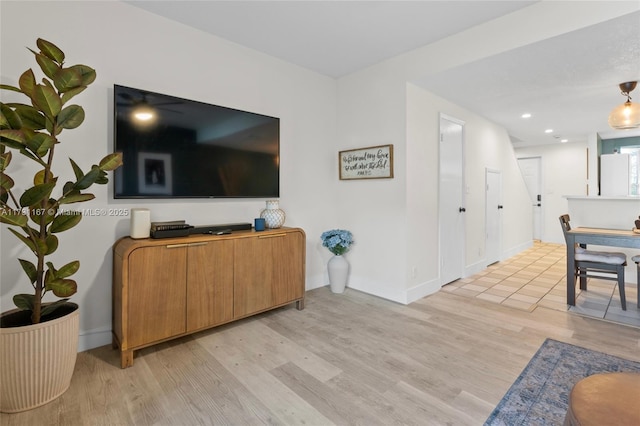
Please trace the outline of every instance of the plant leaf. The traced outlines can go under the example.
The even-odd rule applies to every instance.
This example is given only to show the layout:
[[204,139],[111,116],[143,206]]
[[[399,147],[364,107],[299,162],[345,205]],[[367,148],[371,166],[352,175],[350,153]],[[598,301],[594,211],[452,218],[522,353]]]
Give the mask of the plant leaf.
[[0,122],[3,129],[21,129],[23,125],[20,115],[6,104],[0,102]]
[[55,138],[45,133],[36,133],[33,137],[26,142],[26,146],[40,158],[44,157],[49,151],[50,148],[53,147],[56,142]]
[[16,307],[17,307],[21,310],[25,310],[32,311],[35,305],[35,296],[31,294],[17,294],[13,296],[13,301]]
[[[6,143],[6,140],[16,142],[22,145],[26,142],[26,138],[25,134],[22,130],[10,129],[2,129],[0,132],[0,139],[2,143]],[[18,149],[22,148],[21,145]],[[12,148],[15,146],[9,146]]]
[[66,298],[65,299],[61,299],[51,303],[42,306],[41,315],[42,316],[48,315],[52,313],[56,310],[62,307],[62,306],[70,299]]
[[57,122],[58,126],[65,129],[71,129],[76,128],[81,125],[85,117],[85,113],[83,108],[77,105],[70,105],[61,110],[60,114],[58,115]]
[[50,282],[46,284],[46,289],[53,291],[54,295],[58,297],[69,297],[73,295],[77,292],[77,284],[74,280],[68,279],[55,279]]
[[61,92],[65,92],[82,85],[82,77],[80,74],[79,70],[71,68],[60,68],[56,74],[53,82],[56,88]]
[[34,206],[40,203],[43,199],[48,199],[52,191],[55,186],[55,182],[49,182],[33,186],[25,191],[20,198],[20,205],[23,207],[27,207]]
[[94,82],[97,76],[96,71],[92,68],[88,66],[82,64],[78,64],[70,67],[72,69],[80,73],[82,81],[82,86],[87,86]]
[[11,177],[7,175],[3,172],[0,172],[0,187],[8,191],[9,190],[13,187],[15,183]]
[[50,58],[45,55],[41,53],[35,53],[36,61],[45,75],[51,79],[54,79],[55,75],[60,71],[60,65]]
[[46,124],[46,119],[38,110],[31,106],[27,105],[18,105],[14,107],[17,114],[18,113],[22,121],[23,126],[33,130],[40,130],[45,128]]
[[56,91],[55,87],[50,80],[48,80],[45,78],[43,78],[42,81],[42,85],[43,85],[49,88],[55,92]]
[[22,93],[22,91],[17,87],[5,84],[0,84],[0,89],[13,91]]
[[108,183],[108,178],[105,171],[101,171],[101,175],[99,176],[98,177],[95,182],[97,184],[103,185]]
[[61,98],[63,105],[67,102],[72,98],[82,92],[86,89],[86,86],[79,86],[64,92]]
[[29,278],[32,284],[36,282],[38,272],[36,266],[31,262],[27,260],[22,259],[18,259],[22,267],[26,274]]
[[37,172],[34,176],[34,185],[43,184],[45,181],[45,176],[48,176],[48,181],[52,181],[53,179],[53,175],[49,170],[48,174],[45,169],[42,169]]
[[54,44],[42,38],[37,38],[36,43],[37,47],[41,50],[41,53],[45,55],[49,58],[61,64],[64,62],[65,56],[64,52],[60,49]]
[[2,110],[2,109],[6,105],[0,102],[0,112],[0,129],[7,129],[11,128],[11,126],[8,119]]
[[26,148],[23,144],[8,139],[4,139],[0,136],[0,146],[19,150],[21,154],[39,163],[44,167],[46,164],[38,157],[26,149]]
[[59,243],[58,237],[54,235],[51,235],[47,236],[45,241],[46,245],[46,250],[45,255],[49,255],[53,253],[57,250]]
[[82,194],[78,192],[66,196],[62,198],[59,200],[59,204],[69,204],[73,203],[89,201],[95,198],[95,196],[96,195],[87,193],[83,194]]
[[56,278],[66,278],[74,274],[78,271],[80,266],[80,262],[76,260],[75,260],[61,267],[55,274]]
[[33,69],[29,69],[20,76],[19,81],[20,90],[26,95],[31,98],[32,98],[34,90],[36,86],[36,81],[35,76],[32,70]]
[[54,122],[56,117],[60,112],[62,107],[62,103],[60,98],[53,88],[46,85],[37,85],[34,90],[34,95],[32,99],[34,106],[44,113],[47,118],[52,122]]
[[51,224],[50,231],[52,233],[57,233],[65,231],[75,226],[79,223],[82,218],[82,214],[79,212],[73,212],[69,211],[62,214],[57,215]]
[[101,172],[100,168],[97,166],[93,166],[91,170],[79,180],[74,185],[76,189],[81,190],[86,189],[95,183]]
[[0,208],[0,222],[10,225],[21,227],[26,226],[28,222],[28,217],[21,212],[13,210],[4,209]]
[[74,188],[74,182],[71,182],[69,181],[65,183],[63,187],[63,194],[67,194],[78,193],[80,192],[76,190]]
[[[84,175],[84,174],[81,169],[73,159],[69,158],[70,162],[76,178],[76,180],[80,180]],[[65,190],[65,192],[69,192],[67,191]]]
[[121,152],[117,152],[108,155],[103,158],[99,164],[100,169],[106,171],[111,171],[116,169],[123,164],[123,156]]

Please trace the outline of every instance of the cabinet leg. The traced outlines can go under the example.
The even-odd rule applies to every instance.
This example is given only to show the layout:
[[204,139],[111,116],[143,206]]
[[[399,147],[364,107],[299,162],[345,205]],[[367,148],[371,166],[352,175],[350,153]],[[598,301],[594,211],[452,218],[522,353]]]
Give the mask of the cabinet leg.
[[301,299],[296,302],[296,306],[297,310],[303,310],[304,308],[304,299],[305,298]]
[[126,351],[121,351],[121,368],[127,368],[133,366],[133,362],[134,358],[133,354],[133,350],[128,350]]

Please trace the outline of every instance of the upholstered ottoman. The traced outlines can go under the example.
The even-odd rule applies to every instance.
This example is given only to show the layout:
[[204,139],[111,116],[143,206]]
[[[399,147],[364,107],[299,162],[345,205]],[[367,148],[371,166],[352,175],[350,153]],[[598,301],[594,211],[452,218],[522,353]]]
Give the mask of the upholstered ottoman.
[[568,408],[564,423],[565,426],[601,426],[606,425],[627,426],[640,426],[640,373],[603,373],[593,375],[585,378],[576,383],[570,393]]

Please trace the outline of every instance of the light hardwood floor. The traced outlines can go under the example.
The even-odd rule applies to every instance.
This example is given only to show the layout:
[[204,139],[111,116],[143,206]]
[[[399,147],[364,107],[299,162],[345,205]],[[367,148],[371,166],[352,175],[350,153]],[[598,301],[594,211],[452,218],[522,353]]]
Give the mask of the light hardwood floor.
[[406,306],[387,301],[349,289],[342,295],[333,294],[325,287],[308,292],[305,309],[299,312],[293,305],[222,327],[139,351],[131,368],[119,369],[119,354],[107,346],[80,353],[71,387],[62,397],[43,407],[20,414],[1,414],[1,425],[260,425],[481,425],[544,340],[549,337],[640,362],[640,329],[587,318],[540,306],[532,312],[443,291]]

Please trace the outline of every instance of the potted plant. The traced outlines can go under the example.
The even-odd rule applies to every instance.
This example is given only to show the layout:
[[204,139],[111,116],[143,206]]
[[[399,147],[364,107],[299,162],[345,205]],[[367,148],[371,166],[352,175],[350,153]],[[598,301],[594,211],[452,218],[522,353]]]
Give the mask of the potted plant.
[[[39,38],[36,43],[39,51],[31,50],[44,76],[39,84],[31,68],[19,77],[19,87],[1,84],[0,88],[27,96],[29,103],[0,102],[0,222],[6,224],[10,232],[27,247],[33,259],[18,259],[32,286],[32,293],[15,295],[12,299],[18,308],[0,315],[0,353],[2,362],[0,368],[0,410],[4,412],[16,412],[36,407],[58,397],[68,388],[75,364],[79,326],[78,306],[67,301],[77,290],[77,283],[71,277],[81,265],[77,259],[58,267],[46,259],[58,249],[58,234],[76,226],[82,218],[82,213],[64,209],[65,205],[92,200],[96,196],[85,191],[94,184],[107,184],[107,171],[112,171],[122,164],[121,153],[108,154],[97,164],[84,171],[73,159],[69,160],[75,179],[62,184],[54,167],[54,153],[61,142],[59,138],[63,131],[76,128],[84,121],[85,113],[81,106],[68,103],[71,99],[85,90],[96,78],[95,70],[85,65],[64,66],[65,54],[55,44]],[[8,174],[13,152],[21,154],[23,159],[19,164],[19,175],[23,176],[28,165],[35,165],[35,174],[17,182]],[[61,299],[46,303],[42,300],[46,294],[52,294]]]
[[343,256],[350,248],[353,243],[353,237],[351,232],[347,230],[337,229],[333,229],[323,232],[321,235],[322,245],[328,248],[330,252],[334,255],[329,261],[327,266],[331,291],[334,293],[342,293],[346,287],[349,269],[349,263]]

